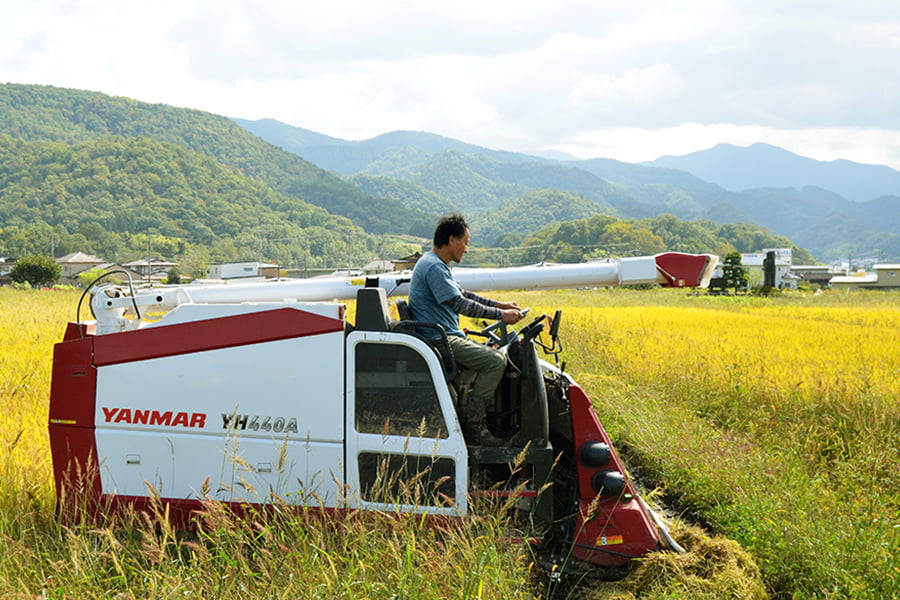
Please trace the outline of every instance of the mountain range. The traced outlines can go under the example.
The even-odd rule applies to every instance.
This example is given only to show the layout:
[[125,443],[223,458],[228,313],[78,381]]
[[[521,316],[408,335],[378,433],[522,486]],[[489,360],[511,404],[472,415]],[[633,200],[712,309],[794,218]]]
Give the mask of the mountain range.
[[[0,84],[0,252],[13,257],[51,244],[55,250],[101,252],[111,257],[139,257],[156,247],[165,247],[168,257],[202,251],[211,260],[259,258],[309,266],[326,256],[345,265],[392,255],[411,241],[404,234],[428,238],[438,216],[452,210],[464,211],[472,222],[478,245],[506,248],[539,243],[580,246],[585,254],[635,251],[634,239],[643,238],[646,247],[700,252],[755,251],[775,243],[810,249],[819,260],[869,254],[900,261],[898,197],[891,193],[895,171],[839,161],[841,177],[811,174],[835,172],[836,164],[811,161],[767,145],[743,149],[721,146],[699,154],[664,159],[684,161],[683,168],[600,159],[578,160],[489,149],[425,132],[394,131],[365,141],[343,140],[271,120],[250,121],[86,91],[44,86]],[[703,164],[726,152],[730,162],[752,161],[758,177],[745,189],[727,168],[707,173],[690,165],[695,158]],[[840,181],[846,189],[868,189],[879,197],[854,201],[823,185]],[[796,185],[775,187],[769,173],[785,175],[784,163],[798,164]],[[621,219],[633,224],[603,229]]]
[[644,164],[648,166],[677,169],[689,172],[702,179],[715,183],[732,192],[758,188],[802,188],[808,186],[824,188],[854,202],[863,203],[877,198],[900,195],[900,172],[883,165],[862,164],[843,159],[825,162],[800,156],[778,147],[762,143],[757,143],[747,147],[739,147],[727,144],[720,144],[712,148],[683,156],[665,156]]
[[646,218],[667,213],[686,220],[708,220],[719,224],[741,222],[763,226],[805,248],[821,260],[869,256],[881,260],[900,260],[900,172],[888,167],[856,163],[845,160],[827,162],[814,160],[765,143],[742,147],[725,144],[683,156],[665,156],[649,163],[633,164],[610,159],[558,160],[521,153],[489,149],[425,132],[395,131],[362,141],[343,140],[268,119],[254,121],[235,119],[238,124],[269,142],[320,167],[340,175],[362,189],[432,213],[452,207],[469,213],[491,243],[507,228],[498,224],[507,207],[524,193],[544,188],[580,195],[596,203],[595,212],[626,218]]

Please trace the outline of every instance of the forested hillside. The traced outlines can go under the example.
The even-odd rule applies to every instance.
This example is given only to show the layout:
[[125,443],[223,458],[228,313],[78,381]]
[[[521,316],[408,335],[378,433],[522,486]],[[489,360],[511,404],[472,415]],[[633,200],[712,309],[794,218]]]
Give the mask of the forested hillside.
[[[430,238],[437,216],[460,209],[471,218],[476,249],[466,262],[488,265],[656,253],[665,250],[723,253],[735,248],[747,251],[793,243],[755,226],[722,226],[710,221],[683,222],[673,216],[656,217],[665,205],[691,204],[682,186],[729,193],[674,171],[665,184],[647,184],[656,205],[622,191],[645,175],[612,162],[593,164],[594,169],[622,180],[613,184],[592,172],[551,161],[525,161],[522,155],[490,150],[486,156],[466,153],[467,145],[428,134],[401,132],[380,137],[365,147],[372,161],[354,177],[332,174],[241,129],[230,119],[198,111],[149,104],[95,93],[38,86],[0,85],[0,257],[85,251],[120,263],[151,255],[177,260],[189,274],[201,275],[207,263],[228,260],[270,260],[288,268],[361,266],[374,259],[402,256],[422,245],[384,235],[384,231]],[[297,136],[306,142],[327,145],[328,137],[301,130]],[[753,245],[745,244],[736,233],[754,232]],[[338,153],[354,145],[339,141],[331,144]],[[497,255],[483,250],[494,245],[505,248]],[[692,235],[671,234],[686,227]]]
[[[553,224],[582,219],[599,215],[618,216],[617,211],[582,195],[553,189],[539,189],[529,191],[516,198],[505,202],[494,210],[476,215],[471,219],[476,238],[490,240],[494,245],[505,246],[521,245],[528,236],[545,227],[549,223]],[[600,240],[596,239],[590,243],[596,243]]]
[[5,201],[0,206],[0,218],[5,224],[23,226],[40,220],[74,230],[95,224],[110,232],[147,231],[207,244],[226,237],[236,237],[265,223],[281,219],[297,227],[323,226],[334,229],[355,228],[348,219],[331,215],[320,208],[276,192],[258,180],[246,178],[237,170],[226,166],[205,155],[171,144],[144,137],[127,138],[112,136],[72,145],[52,142],[27,142],[0,135],[0,187]]
[[522,241],[524,260],[531,262],[543,260],[565,262],[574,262],[590,258],[650,255],[665,251],[698,252],[712,253],[722,256],[732,251],[753,252],[763,248],[792,248],[794,264],[810,264],[815,261],[807,251],[794,245],[786,237],[773,235],[764,229],[746,224],[732,224],[718,225],[709,221],[683,221],[672,215],[664,215],[636,221],[618,220],[605,215],[548,225]]
[[82,250],[125,262],[141,256],[160,254],[170,258],[187,254],[212,261],[241,259],[276,260],[286,265],[320,265],[319,256],[373,258],[380,240],[365,233],[347,218],[329,214],[323,209],[279,192],[208,156],[177,145],[143,137],[110,136],[80,143],[28,142],[0,134],[0,242],[0,251],[14,257],[41,251],[48,253],[51,242],[59,254]]
[[248,132],[228,118],[200,111],[147,103],[91,92],[34,85],[0,84],[0,132],[29,141],[82,142],[110,135],[129,137],[143,136],[182,146],[214,158],[223,164],[238,169],[247,176],[259,179],[274,190],[321,207],[333,214],[345,216],[367,231],[374,233],[386,232],[405,233],[397,230],[398,225],[420,218],[421,213],[394,202],[369,196],[348,183],[292,153],[281,150]]
[[429,238],[432,234],[437,216],[447,214],[457,209],[452,202],[436,193],[410,182],[394,178],[359,174],[349,178],[350,182],[369,195],[396,201],[409,208],[416,208],[429,215],[410,224],[409,230],[411,234]]
[[[587,197],[613,208],[621,218],[644,219],[668,213],[685,220],[713,221],[718,224],[745,222],[787,237],[825,259],[867,256],[900,261],[900,236],[895,225],[900,218],[900,198],[896,192],[858,204],[826,190],[841,181],[843,189],[870,189],[869,174],[892,175],[888,181],[900,180],[900,175],[885,167],[877,168],[840,161],[825,163],[804,159],[781,149],[780,154],[790,165],[815,165],[815,169],[803,169],[803,173],[818,179],[796,187],[776,188],[762,183],[768,175],[785,173],[784,164],[758,163],[756,147],[739,149],[717,158],[729,163],[727,172],[737,171],[751,177],[745,186],[734,192],[683,170],[659,166],[667,163],[658,161],[651,166],[625,163],[609,159],[555,160],[480,147],[424,132],[395,131],[362,141],[341,140],[272,121],[239,121],[245,127],[326,168],[349,175],[364,174],[403,180],[440,195],[474,218],[484,220],[501,205],[536,189],[554,189]],[[514,233],[518,220],[529,220],[529,215],[507,212],[499,227],[507,225],[511,228],[483,238],[487,243]]]

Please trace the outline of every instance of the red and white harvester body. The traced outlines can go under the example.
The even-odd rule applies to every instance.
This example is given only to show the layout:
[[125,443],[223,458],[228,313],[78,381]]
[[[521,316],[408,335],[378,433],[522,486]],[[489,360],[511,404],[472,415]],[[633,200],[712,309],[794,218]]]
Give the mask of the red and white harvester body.
[[[170,516],[187,524],[202,501],[218,500],[235,507],[283,502],[330,510],[351,508],[419,512],[431,515],[465,516],[481,497],[515,496],[518,508],[557,559],[614,567],[654,549],[674,544],[637,492],[582,388],[557,366],[538,358],[536,347],[558,354],[559,310],[550,328],[551,345],[543,344],[543,317],[515,332],[493,325],[481,334],[508,353],[508,368],[488,415],[490,430],[506,442],[501,446],[468,445],[460,419],[472,373],[458,370],[444,348],[419,334],[426,325],[390,317],[387,295],[407,295],[409,272],[368,278],[324,279],[137,289],[108,285],[95,288],[90,304],[96,321],[69,323],[64,340],[55,345],[49,416],[50,440],[60,513],[164,503]],[[671,253],[614,262],[490,269],[456,269],[453,274],[464,288],[476,291],[602,286],[647,283],[686,287],[705,286],[716,260],[713,256]],[[355,324],[347,322],[341,299],[357,299]]]

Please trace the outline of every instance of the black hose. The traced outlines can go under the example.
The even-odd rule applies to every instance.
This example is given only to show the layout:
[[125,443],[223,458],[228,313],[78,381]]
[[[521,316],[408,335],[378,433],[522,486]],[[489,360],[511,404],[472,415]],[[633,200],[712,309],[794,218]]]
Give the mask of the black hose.
[[[80,312],[82,303],[85,297],[96,284],[98,282],[108,276],[119,273],[125,274],[128,279],[129,289],[137,319],[141,319],[141,315],[135,297],[135,293],[131,273],[124,270],[119,269],[106,272],[93,280],[85,289],[79,300],[76,311],[76,324],[81,338],[83,339],[84,335],[81,325]],[[96,321],[96,316],[91,305],[89,304],[92,316]]]

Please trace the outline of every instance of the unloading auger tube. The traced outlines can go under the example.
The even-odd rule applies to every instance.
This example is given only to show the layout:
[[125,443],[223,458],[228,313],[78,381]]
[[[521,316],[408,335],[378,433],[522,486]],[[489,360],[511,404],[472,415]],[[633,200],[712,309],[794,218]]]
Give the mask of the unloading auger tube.
[[[381,287],[390,295],[408,295],[410,273],[385,273],[379,276],[318,279],[297,279],[260,283],[196,285],[172,287],[160,287],[138,290],[133,297],[123,289],[115,286],[102,287],[91,299],[91,307],[96,319],[95,334],[100,335],[136,329],[142,326],[142,320],[135,317],[135,307],[143,314],[164,313],[186,304],[221,304],[283,302],[287,301],[308,302],[355,299],[358,289],[365,287]],[[508,268],[453,268],[454,276],[463,288],[477,292],[515,289],[530,290],[649,284],[658,284],[665,287],[707,287],[718,258],[712,254],[662,253],[654,256],[626,258],[608,262],[593,262],[573,264],[545,264]]]

